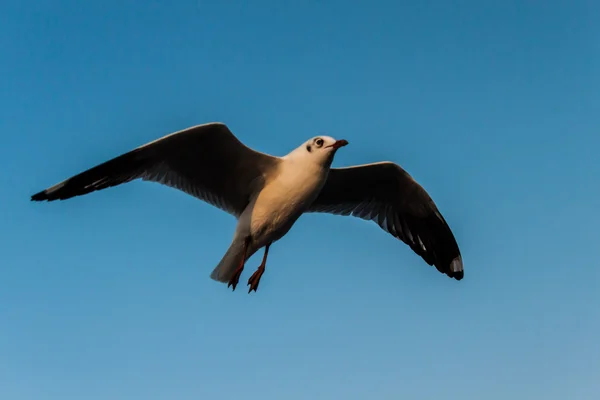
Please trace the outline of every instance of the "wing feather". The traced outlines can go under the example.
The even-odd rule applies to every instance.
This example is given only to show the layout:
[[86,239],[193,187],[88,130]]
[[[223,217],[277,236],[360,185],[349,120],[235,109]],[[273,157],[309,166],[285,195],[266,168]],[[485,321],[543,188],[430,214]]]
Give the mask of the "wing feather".
[[34,201],[46,201],[63,200],[119,185],[137,179],[159,183],[182,191],[234,215],[239,216],[248,203],[252,194],[260,188],[266,177],[276,169],[280,159],[252,150],[239,141],[223,123],[210,123],[193,127],[168,135],[139,147],[85,171],[36,194],[30,198]]
[[452,231],[428,193],[404,170],[396,164],[389,162],[382,162],[345,168],[331,168],[327,181],[320,194],[308,211],[313,212],[323,212],[341,215],[350,215],[377,223],[382,229],[405,243],[428,264],[434,266],[441,272],[460,281],[464,275],[461,253]]

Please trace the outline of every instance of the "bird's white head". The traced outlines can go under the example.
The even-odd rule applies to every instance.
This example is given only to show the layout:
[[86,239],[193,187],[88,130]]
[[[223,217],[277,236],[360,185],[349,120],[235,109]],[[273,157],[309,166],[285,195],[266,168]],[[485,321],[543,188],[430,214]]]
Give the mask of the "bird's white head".
[[318,164],[328,167],[330,166],[338,149],[348,144],[348,140],[337,140],[328,136],[317,136],[310,139],[294,150],[285,157],[291,158],[311,160]]

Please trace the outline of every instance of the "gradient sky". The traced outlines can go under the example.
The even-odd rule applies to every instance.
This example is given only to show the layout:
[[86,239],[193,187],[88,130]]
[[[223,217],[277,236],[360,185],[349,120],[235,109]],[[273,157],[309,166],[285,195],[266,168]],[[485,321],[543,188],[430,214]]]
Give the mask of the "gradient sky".
[[[600,399],[600,285],[599,250],[600,4],[596,1],[313,2],[103,1],[4,1],[0,13],[0,199],[0,398],[8,400],[233,399]],[[31,204],[28,196],[80,171],[168,133],[208,121],[224,121],[241,140],[258,150],[282,156],[310,137],[323,133],[351,141],[337,156],[334,167],[389,159],[402,165],[428,190],[454,231],[464,256],[465,279],[459,282],[446,278],[372,223],[347,217],[304,215],[285,238],[272,247],[258,294],[247,295],[244,285],[262,257],[261,251],[249,261],[238,289],[234,293],[207,277],[230,243],[236,220],[223,212],[175,190],[141,181],[64,202]]]

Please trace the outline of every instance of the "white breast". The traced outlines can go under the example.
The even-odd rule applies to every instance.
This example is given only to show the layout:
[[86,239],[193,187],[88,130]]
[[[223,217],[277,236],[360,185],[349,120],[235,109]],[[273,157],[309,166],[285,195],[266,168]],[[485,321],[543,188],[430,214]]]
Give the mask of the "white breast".
[[270,180],[258,195],[253,204],[249,209],[250,233],[254,241],[266,242],[276,241],[286,234],[298,218],[314,200],[320,191],[327,176],[327,171],[313,166],[300,165],[290,162],[283,164],[277,176]]

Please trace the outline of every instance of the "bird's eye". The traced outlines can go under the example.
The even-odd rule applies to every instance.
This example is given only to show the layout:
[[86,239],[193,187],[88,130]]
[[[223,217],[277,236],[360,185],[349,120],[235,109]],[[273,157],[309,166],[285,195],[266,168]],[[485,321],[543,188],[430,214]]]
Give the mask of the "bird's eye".
[[316,146],[320,147],[324,144],[324,140],[321,138],[317,138],[315,141]]

